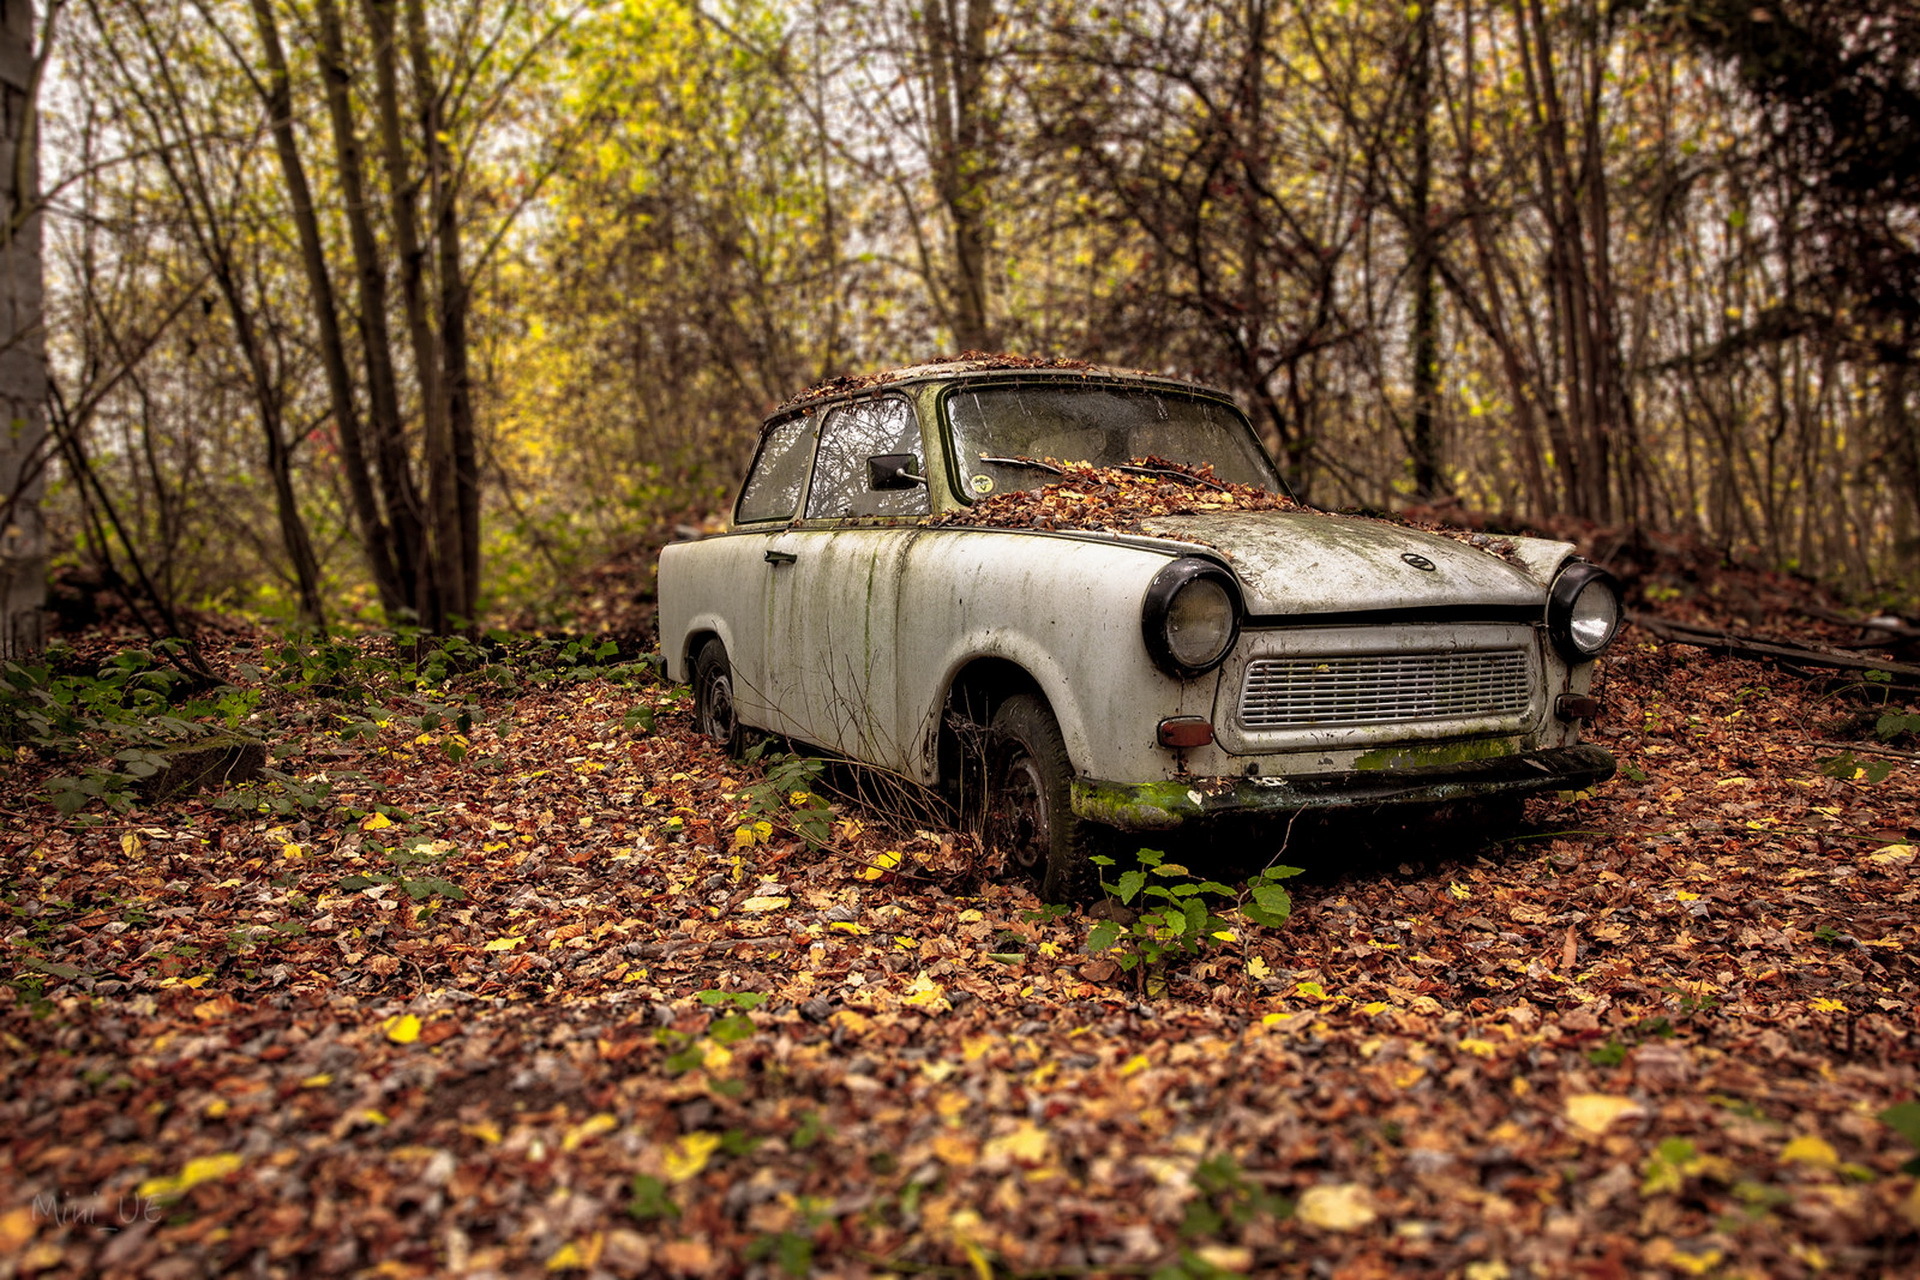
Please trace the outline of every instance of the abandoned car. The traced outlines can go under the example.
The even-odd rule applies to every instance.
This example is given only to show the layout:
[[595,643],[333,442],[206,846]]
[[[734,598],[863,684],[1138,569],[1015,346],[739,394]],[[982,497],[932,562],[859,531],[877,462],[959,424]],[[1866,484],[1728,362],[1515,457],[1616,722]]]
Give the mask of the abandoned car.
[[1329,514],[1294,504],[1245,416],[1227,395],[1180,380],[1085,366],[962,361],[907,368],[806,393],[767,420],[727,532],[666,547],[659,562],[659,634],[671,677],[692,684],[698,729],[735,746],[746,728],[788,737],[983,803],[987,836],[1054,901],[1083,895],[1098,882],[1088,857],[1106,831],[1155,832],[1209,819],[1337,807],[1440,803],[1589,787],[1613,774],[1613,759],[1578,733],[1598,708],[1589,690],[1595,659],[1615,637],[1622,606],[1612,578],[1559,541],[1419,529],[1384,519]]

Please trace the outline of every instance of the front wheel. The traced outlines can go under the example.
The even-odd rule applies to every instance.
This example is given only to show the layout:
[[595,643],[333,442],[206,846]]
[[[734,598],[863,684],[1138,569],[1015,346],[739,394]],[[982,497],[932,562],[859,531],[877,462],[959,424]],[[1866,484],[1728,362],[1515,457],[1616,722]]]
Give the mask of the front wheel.
[[993,715],[988,742],[986,841],[1002,852],[1010,869],[1038,880],[1042,899],[1053,902],[1083,901],[1094,896],[1099,888],[1095,865],[1091,861],[1100,829],[1073,814],[1069,800],[1073,771],[1057,721],[1043,699],[1023,693],[1008,699]]
[[711,738],[727,752],[737,754],[742,744],[742,732],[736,709],[730,661],[723,643],[716,637],[705,642],[696,655],[692,670],[695,730]]

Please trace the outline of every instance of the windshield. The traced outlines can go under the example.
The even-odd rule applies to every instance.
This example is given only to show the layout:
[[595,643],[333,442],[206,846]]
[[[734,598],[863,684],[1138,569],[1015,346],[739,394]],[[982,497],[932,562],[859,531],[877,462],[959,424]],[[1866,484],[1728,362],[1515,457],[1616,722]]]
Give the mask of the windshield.
[[1218,478],[1281,493],[1278,477],[1244,417],[1219,401],[1184,396],[1167,390],[1129,386],[1012,384],[961,388],[945,399],[961,492],[973,499],[1009,489],[1035,489],[1049,482],[1056,473],[1044,464],[1045,459],[1116,467],[1147,456],[1190,465],[1213,464]]

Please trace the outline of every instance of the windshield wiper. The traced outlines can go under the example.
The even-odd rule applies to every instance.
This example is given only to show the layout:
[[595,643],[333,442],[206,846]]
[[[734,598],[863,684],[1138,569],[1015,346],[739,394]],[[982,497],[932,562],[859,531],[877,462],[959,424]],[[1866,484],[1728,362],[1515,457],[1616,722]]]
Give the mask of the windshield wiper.
[[1202,485],[1223,492],[1230,492],[1226,485],[1173,468],[1148,466],[1132,464],[1114,464],[1113,469],[1128,473],[1169,478],[1191,484]]
[[1062,468],[1047,462],[1021,457],[1002,457],[981,454],[978,461],[998,465],[1024,467],[1042,470],[1057,475],[1067,474]]

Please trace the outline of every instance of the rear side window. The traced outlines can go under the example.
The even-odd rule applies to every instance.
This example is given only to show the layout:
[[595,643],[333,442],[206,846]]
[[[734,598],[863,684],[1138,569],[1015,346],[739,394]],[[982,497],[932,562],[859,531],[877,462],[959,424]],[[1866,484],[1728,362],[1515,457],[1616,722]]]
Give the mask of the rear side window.
[[914,484],[911,488],[875,490],[869,486],[868,458],[877,455],[909,456],[913,473],[925,475],[921,435],[910,403],[891,397],[843,406],[835,411],[822,429],[807,506],[809,519],[884,516],[915,516],[927,514],[930,502],[925,484]]
[[736,523],[749,523],[774,520],[790,520],[795,516],[811,458],[814,418],[800,417],[779,424],[764,436],[736,508]]

